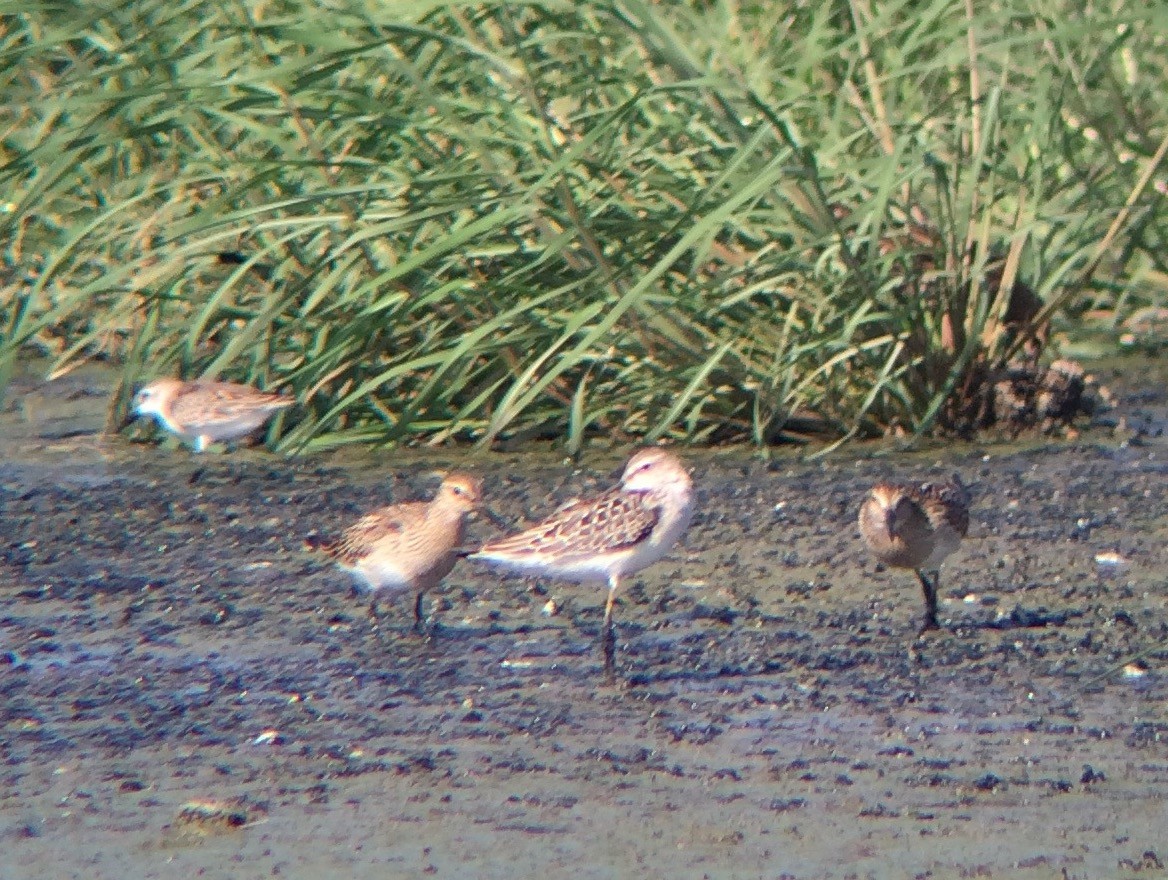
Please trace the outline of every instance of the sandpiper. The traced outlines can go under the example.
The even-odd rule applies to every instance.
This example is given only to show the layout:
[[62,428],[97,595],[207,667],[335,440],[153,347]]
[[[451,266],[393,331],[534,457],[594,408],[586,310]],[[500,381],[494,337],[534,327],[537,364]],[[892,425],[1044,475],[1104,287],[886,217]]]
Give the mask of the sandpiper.
[[662,558],[687,528],[693,509],[691,477],[679,459],[661,448],[647,448],[634,454],[624,469],[620,485],[600,495],[568,503],[542,521],[521,532],[485,544],[468,558],[529,575],[544,575],[576,582],[608,582],[602,634],[605,675],[612,677],[616,644],[612,621],[613,602],[623,579]]
[[481,505],[481,483],[476,477],[462,473],[451,473],[444,478],[433,500],[426,502],[408,502],[387,506],[367,514],[347,529],[338,540],[332,542],[311,538],[305,544],[333,558],[340,567],[353,575],[358,589],[372,593],[371,614],[376,618],[379,593],[395,594],[412,590],[414,594],[415,629],[424,631],[423,598],[425,591],[435,586],[452,570],[458,557],[457,548],[464,538],[466,517]]
[[203,452],[211,442],[228,441],[243,437],[263,424],[277,411],[292,404],[295,400],[281,394],[262,392],[249,386],[236,383],[216,381],[184,381],[172,378],[163,378],[151,382],[139,390],[134,400],[134,414],[139,415],[153,415],[162,426],[192,444],[196,452]]
[[[939,577],[941,564],[960,544],[968,529],[970,494],[957,475],[950,480],[913,485],[882,482],[874,486],[860,508],[859,526],[863,540],[878,560],[887,566],[914,570],[923,588],[926,609],[921,631],[938,628],[937,613]],[[933,571],[932,580],[926,575]]]

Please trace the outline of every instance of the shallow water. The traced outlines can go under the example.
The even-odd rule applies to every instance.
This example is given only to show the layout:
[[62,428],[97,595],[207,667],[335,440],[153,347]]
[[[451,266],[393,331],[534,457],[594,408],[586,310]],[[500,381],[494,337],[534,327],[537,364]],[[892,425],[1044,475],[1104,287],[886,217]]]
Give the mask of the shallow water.
[[[255,451],[205,456],[95,435],[105,416],[100,370],[45,388],[25,376],[0,416],[0,520],[5,524],[0,553],[0,822],[2,877],[309,877],[324,869],[355,877],[660,877],[1154,877],[1166,858],[1168,575],[1164,384],[1124,390],[1162,366],[1109,365],[1125,425],[1088,431],[1080,442],[973,446],[878,458],[842,456],[807,464],[785,454],[768,465],[746,451],[693,453],[700,508],[682,548],[640,576],[617,608],[619,685],[602,684],[597,640],[601,590],[504,578],[461,564],[432,598],[439,627],[428,641],[413,635],[405,603],[377,627],[350,596],[346,577],[300,551],[301,535],[338,528],[372,505],[428,495],[435,469],[456,464],[483,472],[493,506],[513,521],[539,514],[565,498],[606,485],[619,454],[594,455],[577,471],[553,455],[379,453],[367,459],[286,461]],[[944,631],[916,640],[921,594],[911,574],[876,570],[858,543],[854,520],[859,495],[875,478],[955,471],[977,486],[971,536],[947,564],[942,585]],[[190,817],[193,801],[230,806],[237,823]],[[1134,654],[1156,646],[1133,676],[1103,674]]]

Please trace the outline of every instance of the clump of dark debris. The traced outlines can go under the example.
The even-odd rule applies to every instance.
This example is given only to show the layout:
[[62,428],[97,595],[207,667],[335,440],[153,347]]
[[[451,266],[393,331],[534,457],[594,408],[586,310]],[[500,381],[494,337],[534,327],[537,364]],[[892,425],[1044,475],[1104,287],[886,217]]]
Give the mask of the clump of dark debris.
[[1047,365],[1034,360],[1016,360],[997,370],[975,363],[960,387],[955,392],[942,422],[945,433],[965,438],[997,432],[1011,438],[1030,433],[1046,436],[1077,437],[1076,421],[1081,417],[1091,418],[1112,409],[1114,401],[1110,391],[1099,383],[1074,360],[1058,359]]

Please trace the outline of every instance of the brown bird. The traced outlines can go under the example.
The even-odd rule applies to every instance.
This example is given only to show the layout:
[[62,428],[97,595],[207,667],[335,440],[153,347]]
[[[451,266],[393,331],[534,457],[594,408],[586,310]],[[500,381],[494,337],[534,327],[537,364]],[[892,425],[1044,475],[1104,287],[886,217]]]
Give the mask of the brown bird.
[[203,452],[209,443],[239,439],[259,427],[277,411],[292,404],[293,398],[279,394],[263,392],[243,384],[215,381],[184,381],[172,378],[163,378],[151,382],[138,391],[134,400],[134,413],[138,415],[153,415],[162,426],[192,444],[196,452]]
[[678,458],[662,448],[646,448],[634,454],[624,469],[620,485],[596,496],[567,503],[545,519],[523,531],[489,542],[468,558],[526,575],[544,575],[568,581],[608,583],[602,633],[605,675],[613,677],[616,639],[612,619],[614,602],[622,580],[666,556],[688,526],[694,507],[691,475]]
[[466,517],[481,505],[481,483],[477,478],[463,473],[451,473],[444,478],[434,499],[428,502],[408,502],[387,506],[367,514],[347,529],[338,540],[330,542],[309,537],[305,544],[335,560],[340,567],[353,575],[358,589],[372,593],[371,614],[376,618],[379,593],[396,594],[409,591],[414,593],[415,629],[423,630],[423,596],[426,590],[433,588],[452,570],[458,558],[457,547],[464,539]]
[[[914,570],[923,588],[926,609],[921,631],[938,628],[937,611],[940,568],[945,558],[958,548],[968,529],[971,498],[967,488],[955,474],[949,481],[911,485],[882,482],[873,487],[859,510],[859,527],[864,542],[879,561],[890,567]],[[932,581],[925,573],[932,571]]]

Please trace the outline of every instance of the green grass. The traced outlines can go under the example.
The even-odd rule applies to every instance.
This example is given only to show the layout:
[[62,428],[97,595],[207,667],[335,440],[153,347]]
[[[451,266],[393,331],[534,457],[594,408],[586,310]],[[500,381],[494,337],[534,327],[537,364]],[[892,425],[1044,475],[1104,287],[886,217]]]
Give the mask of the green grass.
[[[112,407],[119,416],[135,383],[159,374],[225,377],[289,391],[302,402],[271,437],[276,449],[303,452],[350,444],[560,438],[574,451],[590,438],[773,442],[811,430],[840,437],[952,430],[946,403],[974,365],[1001,365],[1025,335],[1004,321],[1011,279],[1022,280],[1046,301],[1042,314],[1072,328],[1084,313],[1123,316],[1167,299],[1163,150],[1168,140],[1168,10],[1122,1],[1086,17],[1071,3],[729,3],[314,3],[143,3],[12,6],[0,30],[3,94],[0,178],[6,256],[0,310],[0,394],[16,358],[39,352],[58,374],[97,356],[119,364],[124,379]],[[1007,281],[996,289],[985,277],[993,266]]]

